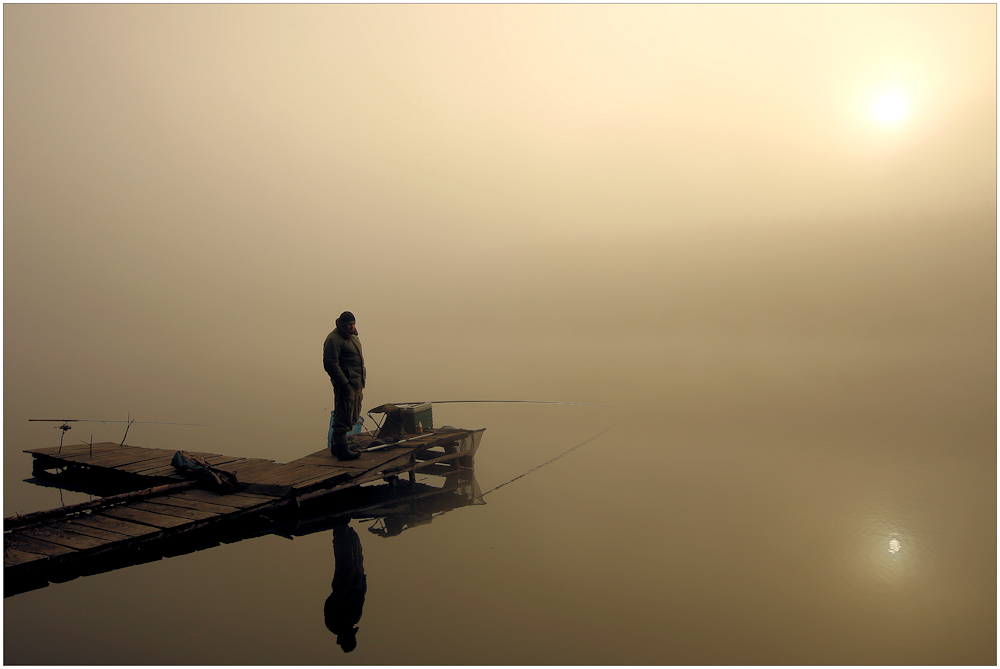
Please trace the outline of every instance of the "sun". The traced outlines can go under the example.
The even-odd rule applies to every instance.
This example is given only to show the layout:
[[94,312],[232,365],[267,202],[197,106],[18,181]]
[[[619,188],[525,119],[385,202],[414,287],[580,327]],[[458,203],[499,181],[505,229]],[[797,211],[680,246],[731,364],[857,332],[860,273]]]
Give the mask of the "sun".
[[904,120],[909,114],[910,108],[909,101],[905,95],[898,91],[888,91],[882,93],[874,99],[871,110],[873,115],[877,121],[884,125],[895,125]]

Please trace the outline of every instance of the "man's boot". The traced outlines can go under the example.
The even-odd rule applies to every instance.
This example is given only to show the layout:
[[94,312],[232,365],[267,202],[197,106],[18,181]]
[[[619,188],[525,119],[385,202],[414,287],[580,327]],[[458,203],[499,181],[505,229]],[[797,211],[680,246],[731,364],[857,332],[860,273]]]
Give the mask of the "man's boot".
[[346,435],[343,432],[338,434],[334,434],[333,441],[334,449],[337,459],[343,461],[356,459],[360,457],[360,453],[356,452],[350,448]]

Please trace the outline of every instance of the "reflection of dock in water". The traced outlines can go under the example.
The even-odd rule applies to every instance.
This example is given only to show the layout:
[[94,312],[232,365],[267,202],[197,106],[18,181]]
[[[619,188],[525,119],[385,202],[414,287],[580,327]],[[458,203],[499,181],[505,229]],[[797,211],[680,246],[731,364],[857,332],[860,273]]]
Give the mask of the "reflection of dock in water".
[[[372,533],[389,537],[450,510],[482,502],[472,462],[484,430],[441,428],[406,437],[397,444],[363,453],[359,459],[341,462],[324,449],[284,465],[265,460],[196,453],[211,465],[237,473],[242,490],[226,494],[202,488],[168,464],[175,451],[100,444],[28,450],[35,456],[35,482],[56,486],[65,478],[68,487],[82,492],[128,488],[128,492],[69,507],[5,519],[4,548],[5,597],[54,583],[270,534],[292,538],[331,529],[352,519],[376,519]],[[437,485],[415,481],[418,473]],[[58,474],[45,474],[50,469],[61,470]]]

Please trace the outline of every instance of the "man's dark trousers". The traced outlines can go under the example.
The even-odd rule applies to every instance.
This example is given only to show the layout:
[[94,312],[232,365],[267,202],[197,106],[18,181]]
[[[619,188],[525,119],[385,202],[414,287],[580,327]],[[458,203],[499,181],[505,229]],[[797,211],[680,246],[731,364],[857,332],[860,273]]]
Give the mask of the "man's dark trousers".
[[348,383],[340,387],[334,386],[334,393],[335,397],[332,430],[333,436],[346,435],[360,419],[363,396],[363,390]]

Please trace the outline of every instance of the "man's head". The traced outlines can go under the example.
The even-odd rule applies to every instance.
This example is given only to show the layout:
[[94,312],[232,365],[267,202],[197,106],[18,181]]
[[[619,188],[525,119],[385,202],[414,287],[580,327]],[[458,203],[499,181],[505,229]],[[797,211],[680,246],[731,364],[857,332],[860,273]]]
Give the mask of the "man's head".
[[354,627],[350,630],[339,634],[337,634],[337,644],[341,646],[343,652],[348,653],[353,651],[357,645],[356,635],[358,631],[359,627]]
[[[324,605],[324,620],[326,627],[337,637],[337,642],[345,653],[353,652],[357,645],[356,636],[359,628],[344,618],[344,609],[341,608],[343,604],[342,599],[331,592]],[[360,615],[360,608],[357,613]]]
[[336,321],[337,327],[350,334],[357,334],[356,323],[356,319],[352,312],[348,311],[344,311]]

